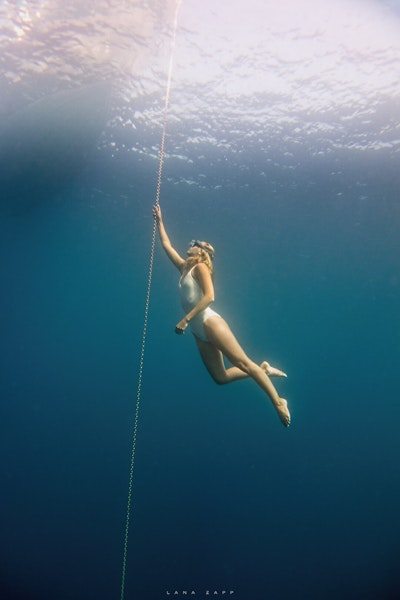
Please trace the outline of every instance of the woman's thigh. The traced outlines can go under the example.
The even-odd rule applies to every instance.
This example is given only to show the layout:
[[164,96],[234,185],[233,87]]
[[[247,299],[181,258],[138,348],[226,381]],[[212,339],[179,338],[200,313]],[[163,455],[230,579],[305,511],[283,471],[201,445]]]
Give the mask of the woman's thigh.
[[229,326],[223,318],[218,316],[209,317],[204,324],[204,330],[210,343],[216,347],[232,364],[237,365],[237,363],[248,362],[249,360],[246,354],[236,339]]
[[208,371],[214,380],[218,383],[226,383],[226,371],[221,351],[210,342],[206,342],[195,336],[194,336],[202,359]]

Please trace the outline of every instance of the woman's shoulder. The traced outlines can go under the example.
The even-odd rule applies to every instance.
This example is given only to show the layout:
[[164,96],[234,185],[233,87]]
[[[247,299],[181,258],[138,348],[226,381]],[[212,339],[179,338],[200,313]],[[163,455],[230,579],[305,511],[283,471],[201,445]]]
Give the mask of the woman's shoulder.
[[194,278],[211,277],[211,273],[210,269],[206,263],[204,262],[199,262],[190,269],[191,274]]

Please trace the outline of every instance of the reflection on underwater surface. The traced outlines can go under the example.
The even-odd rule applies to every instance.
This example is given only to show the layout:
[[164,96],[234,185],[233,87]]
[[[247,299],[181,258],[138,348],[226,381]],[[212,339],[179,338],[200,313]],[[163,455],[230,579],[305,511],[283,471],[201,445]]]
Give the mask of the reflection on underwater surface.
[[[393,161],[399,150],[399,18],[386,4],[372,1],[336,2],[334,7],[324,0],[307,0],[300,4],[290,0],[280,3],[250,0],[242,12],[242,1],[211,4],[183,2],[180,15],[168,133],[167,150],[175,183],[214,187],[219,184],[214,178],[208,179],[210,170],[230,168],[244,179],[249,178],[253,163],[257,161],[257,176],[273,179],[277,170],[290,178],[307,162],[316,165],[330,163],[332,173],[336,170],[338,152],[346,152],[350,160],[368,160],[379,152],[386,163]],[[117,10],[106,0],[97,1],[95,12],[91,5],[64,5],[51,0],[36,3],[35,8],[25,2],[18,5],[3,3],[1,23],[4,70],[0,78],[3,119],[11,114],[16,106],[24,106],[55,92],[97,81],[107,81],[113,89],[109,123],[101,140],[102,149],[115,160],[127,159],[138,168],[149,157],[157,157],[174,2],[120,3]],[[239,176],[234,185],[245,185]]]

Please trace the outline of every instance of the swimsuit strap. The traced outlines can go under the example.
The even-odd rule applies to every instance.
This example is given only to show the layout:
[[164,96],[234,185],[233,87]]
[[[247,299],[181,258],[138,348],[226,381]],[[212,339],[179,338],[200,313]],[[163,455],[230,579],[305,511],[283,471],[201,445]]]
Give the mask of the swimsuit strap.
[[196,281],[191,272],[197,265],[193,265],[190,269],[185,275],[181,275],[179,282],[180,283],[182,283],[185,278],[190,274],[192,278],[195,282]]

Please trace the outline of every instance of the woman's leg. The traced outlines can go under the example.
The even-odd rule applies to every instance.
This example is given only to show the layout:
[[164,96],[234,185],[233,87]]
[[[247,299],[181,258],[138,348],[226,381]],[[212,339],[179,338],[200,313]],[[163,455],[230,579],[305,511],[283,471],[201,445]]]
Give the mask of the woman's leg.
[[[287,427],[290,423],[290,416],[286,400],[280,397],[264,369],[252,361],[244,352],[226,322],[220,316],[212,316],[204,324],[204,329],[210,344],[201,341],[196,338],[201,355],[212,377],[219,383],[226,383],[246,377],[251,377],[270,398],[282,423]],[[224,369],[223,354],[233,366],[231,369]]]
[[222,352],[215,346],[209,342],[206,342],[194,336],[202,359],[208,371],[215,382],[220,385],[226,384],[249,377],[249,375],[237,367],[226,368],[223,358]]
[[[248,378],[249,374],[236,367],[227,368],[225,365],[222,352],[212,344],[204,341],[195,336],[194,336],[201,356],[206,367],[212,377],[216,383],[221,385],[230,383],[241,379]],[[260,366],[268,377],[287,377],[286,373],[270,365],[267,361],[263,361]]]

